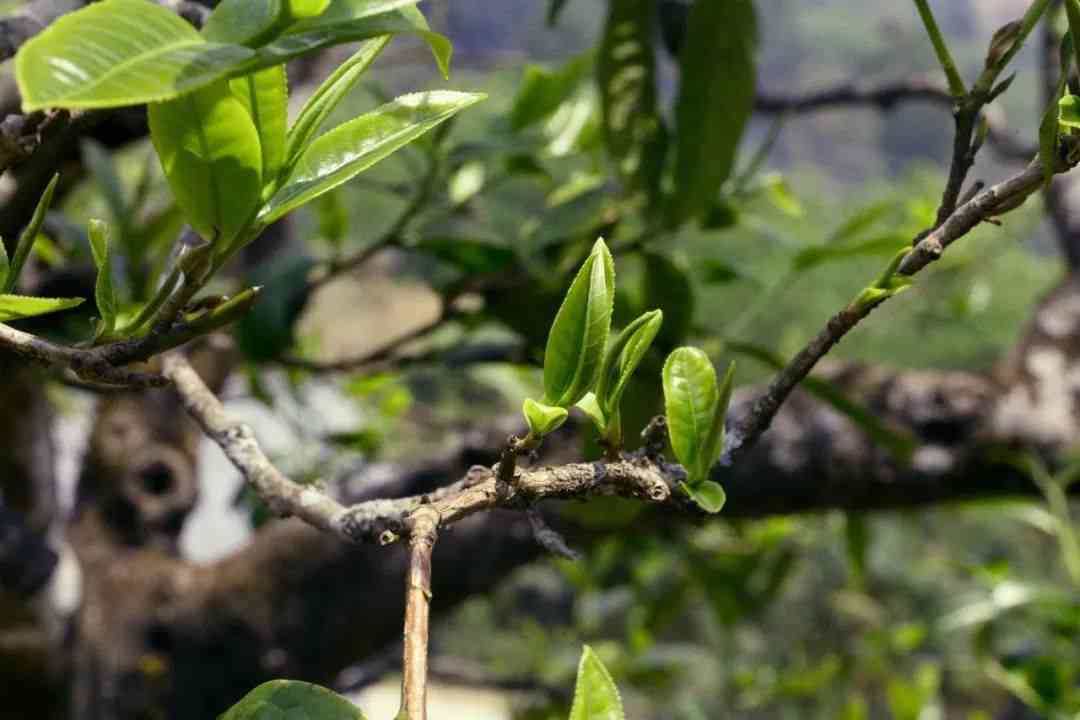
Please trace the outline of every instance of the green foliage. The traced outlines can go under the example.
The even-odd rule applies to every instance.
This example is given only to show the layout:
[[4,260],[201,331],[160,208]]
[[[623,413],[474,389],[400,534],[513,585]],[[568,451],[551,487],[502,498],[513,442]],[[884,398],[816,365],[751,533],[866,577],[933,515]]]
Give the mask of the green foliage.
[[43,223],[51,202],[60,174],[55,174],[51,179],[41,197],[27,226],[20,235],[14,254],[10,261],[5,263],[7,269],[2,285],[2,293],[9,293],[15,288],[21,271],[27,260]]
[[168,9],[146,0],[104,0],[62,17],[22,46],[16,57],[16,72],[25,111],[57,107],[74,108],[104,108],[168,100],[213,82],[253,55],[252,50],[238,46],[207,42],[190,24]]
[[722,382],[718,386],[715,370],[707,355],[697,348],[683,347],[675,350],[668,356],[663,369],[663,382],[666,412],[671,444],[677,458],[688,472],[687,491],[707,512],[718,512],[723,505],[724,495],[719,485],[708,480],[709,472],[723,447],[724,425],[731,394],[734,374],[734,364],[730,365]]
[[[713,206],[721,185],[730,175],[734,167],[737,147],[752,110],[755,88],[755,71],[756,23],[753,4],[748,0],[730,0],[730,2],[697,2],[691,8],[687,27],[692,28],[684,40],[680,62],[681,72],[680,87],[675,109],[676,123],[674,193],[672,200],[672,220],[676,223],[703,216]],[[718,81],[717,72],[723,68],[723,82]]]
[[0,295],[0,322],[8,322],[55,312],[76,307],[83,302],[83,298],[48,298],[17,295],[4,293]]
[[614,270],[613,259],[602,239],[596,242],[588,258],[577,273],[553,322],[545,351],[544,364],[544,403],[564,407],[573,405],[592,389],[598,380],[608,339],[614,299]]
[[278,174],[284,162],[286,147],[286,133],[288,125],[288,98],[287,79],[284,65],[278,65],[230,80],[230,88],[247,111],[258,136],[261,153],[261,195],[275,190]]
[[535,401],[530,398],[526,398],[523,405],[523,413],[528,424],[530,437],[541,438],[557,429],[564,424],[568,416],[567,408],[547,405]]
[[88,234],[93,258],[97,273],[95,288],[95,299],[99,316],[99,321],[95,334],[95,342],[110,337],[116,327],[117,305],[113,283],[113,274],[112,269],[113,259],[109,225],[99,220],[91,220],[88,227]]
[[579,663],[572,708],[568,720],[625,720],[620,696],[610,673],[590,646],[585,645]]
[[258,686],[222,715],[219,720],[299,720],[365,720],[363,713],[343,697],[321,686],[303,682],[287,680],[273,680]]
[[527,65],[520,86],[509,113],[510,127],[516,131],[523,130],[552,115],[578,88],[592,66],[592,55],[583,55],[553,71],[537,65]]
[[151,105],[148,110],[151,137],[174,195],[194,230],[220,247],[227,247],[249,224],[259,202],[261,187],[263,151],[257,129],[245,105],[232,91],[228,82],[221,81],[170,101]]

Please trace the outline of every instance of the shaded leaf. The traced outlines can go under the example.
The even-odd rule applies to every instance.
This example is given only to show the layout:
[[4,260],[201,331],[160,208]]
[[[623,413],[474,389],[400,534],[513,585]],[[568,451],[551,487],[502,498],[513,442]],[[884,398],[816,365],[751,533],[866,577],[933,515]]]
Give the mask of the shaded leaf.
[[656,0],[611,0],[596,64],[596,76],[602,99],[601,106],[606,150],[627,193],[643,190],[651,197],[658,193],[666,145],[666,130],[657,108],[655,66]]
[[20,235],[14,254],[10,262],[2,288],[2,293],[8,293],[15,288],[20,273],[28,257],[44,221],[45,215],[49,208],[59,177],[58,172],[52,178],[42,194],[29,223]]
[[585,645],[579,664],[573,703],[568,720],[625,720],[620,696],[617,688],[610,674],[591,647]]
[[10,294],[0,294],[0,322],[6,322],[55,312],[79,306],[83,302],[83,298],[50,298],[34,297]]
[[280,188],[266,204],[258,216],[261,223],[269,224],[297,207],[345,182],[432,129],[465,108],[483,99],[484,95],[446,91],[433,91],[407,95],[336,127],[311,142],[298,158],[281,183]]
[[273,680],[258,686],[222,715],[219,720],[299,720],[365,720],[363,713],[345,698],[321,686],[303,682],[287,680]]
[[90,219],[88,226],[88,234],[93,258],[97,273],[95,288],[95,299],[100,319],[94,340],[111,335],[116,325],[116,301],[112,278],[112,253],[108,225],[100,220]]
[[247,111],[258,135],[262,159],[262,186],[266,186],[275,180],[284,161],[286,133],[288,122],[288,96],[287,81],[284,64],[230,80],[230,87]]
[[792,260],[792,265],[795,270],[806,270],[833,261],[863,256],[894,255],[901,249],[910,244],[910,239],[905,235],[893,233],[854,242],[812,246],[799,251]]
[[315,263],[311,258],[303,256],[282,256],[270,263],[258,266],[250,279],[252,283],[266,288],[253,308],[235,325],[235,333],[239,347],[247,357],[255,361],[263,361],[275,359],[295,344],[295,324],[308,299],[308,276]]
[[566,407],[573,405],[596,385],[608,339],[614,299],[614,269],[612,256],[601,238],[595,244],[592,251],[573,281],[552,324],[545,350],[544,363],[544,403]]
[[708,513],[713,514],[720,512],[726,501],[726,494],[721,485],[711,480],[705,480],[695,485],[681,484],[682,488],[693,501],[703,510]]
[[416,250],[428,254],[452,265],[466,275],[484,275],[498,272],[509,266],[514,260],[515,256],[512,250],[503,246],[484,241],[453,237],[430,236],[424,238],[415,246]]
[[286,0],[222,0],[207,19],[202,29],[202,35],[208,41],[256,47],[268,41],[283,30],[288,18],[284,4]]
[[256,127],[244,105],[230,90],[228,82],[222,81],[171,101],[149,105],[148,114],[151,137],[174,196],[194,229],[224,253],[238,232],[250,221],[259,200],[262,174],[262,151]]
[[25,112],[53,107],[74,108],[105,108],[167,100],[211,83],[254,55],[251,50],[241,46],[209,43],[187,22],[171,11],[155,3],[142,0],[103,0],[61,17],[23,45],[16,57],[16,73]]
[[675,111],[677,129],[672,220],[676,223],[704,215],[713,205],[721,185],[731,175],[739,142],[752,110],[755,88],[754,56],[756,43],[756,24],[753,5],[750,0],[729,0],[725,2],[697,2],[691,8],[680,59],[681,78]]
[[646,253],[642,257],[645,270],[642,274],[642,287],[641,298],[642,306],[648,308],[658,308],[663,311],[664,323],[658,335],[658,343],[661,348],[667,349],[676,346],[688,336],[693,326],[695,307],[695,297],[689,273],[678,263],[670,257],[657,253]]

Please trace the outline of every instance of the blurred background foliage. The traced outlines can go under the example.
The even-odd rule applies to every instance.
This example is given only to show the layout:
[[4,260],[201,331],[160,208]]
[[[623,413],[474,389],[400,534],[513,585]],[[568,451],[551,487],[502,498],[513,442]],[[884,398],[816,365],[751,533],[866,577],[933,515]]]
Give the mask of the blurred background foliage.
[[[1008,707],[1026,706],[1040,718],[1080,718],[1080,589],[1062,561],[1059,525],[1041,503],[1019,499],[859,517],[838,513],[641,528],[638,508],[603,501],[565,509],[588,529],[590,549],[580,561],[546,560],[515,573],[491,596],[473,598],[437,628],[434,654],[467,660],[494,672],[493,680],[530,679],[515,696],[516,718],[562,718],[582,642],[594,646],[617,677],[632,718],[894,718],[898,720],[1007,717]],[[490,100],[462,116],[439,146],[419,142],[297,217],[293,237],[257,279],[273,290],[237,334],[251,362],[287,353],[325,360],[349,357],[437,316],[441,296],[452,296],[461,318],[420,343],[417,352],[437,352],[462,340],[513,346],[535,360],[567,276],[598,233],[617,249],[645,232],[640,219],[624,215],[605,165],[590,63],[606,4],[592,0],[569,2],[554,28],[545,26],[545,7],[534,0],[427,2],[433,24],[451,34],[458,52],[452,87],[489,92]],[[940,107],[910,102],[888,112],[851,108],[787,118],[755,116],[738,159],[741,172],[764,147],[763,161],[734,182],[705,230],[689,230],[621,258],[618,322],[657,302],[666,312],[667,348],[691,337],[725,363],[725,340],[738,340],[788,357],[934,216],[951,143],[951,122]],[[239,394],[269,403],[303,450],[276,457],[293,476],[329,481],[366,462],[422,456],[462,430],[516,409],[523,394],[538,389],[540,373],[528,364],[488,363],[452,369],[422,364],[400,370],[326,379],[300,370],[252,370]],[[878,311],[837,348],[832,357],[891,366],[991,370],[1014,341],[1036,300],[1063,272],[1043,225],[1039,203],[1033,201],[996,227],[984,226],[962,241],[909,293]],[[830,0],[760,0],[758,87],[772,92],[798,92],[849,80],[868,85],[935,71],[935,63],[912,4]],[[71,195],[41,251],[58,261],[86,246],[73,230],[90,217],[110,216],[110,172],[128,196],[141,191],[149,147],[128,149]],[[1024,2],[952,0],[935,4],[962,70],[976,68],[992,30],[1022,12]],[[373,276],[342,280],[299,298],[313,260],[348,256],[384,237],[421,187],[424,203]],[[350,118],[403,88],[438,86],[420,49],[402,41],[382,58],[374,75],[337,112]],[[1020,77],[1003,101],[1016,136],[1033,140],[1039,114],[1032,48],[1019,58]],[[177,232],[162,178],[153,176],[141,207],[160,235],[145,241],[156,248]],[[479,282],[523,269],[537,278],[528,295]],[[629,435],[654,411],[658,388],[638,383],[636,408]],[[740,357],[738,384],[761,381],[771,368]],[[670,103],[675,67],[661,52],[660,97]],[[975,170],[979,177],[998,178],[1004,170],[984,151]],[[251,496],[236,498],[256,525],[267,519]],[[658,378],[659,354],[641,375]],[[348,408],[341,423],[327,407]]]

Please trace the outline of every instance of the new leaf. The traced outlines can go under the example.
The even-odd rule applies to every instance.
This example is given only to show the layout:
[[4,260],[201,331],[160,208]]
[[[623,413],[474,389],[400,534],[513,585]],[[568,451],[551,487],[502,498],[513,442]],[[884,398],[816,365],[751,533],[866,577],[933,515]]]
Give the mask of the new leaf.
[[569,720],[625,720],[620,696],[617,688],[609,672],[590,646],[586,645],[580,658],[573,702]]
[[365,720],[363,713],[345,698],[321,686],[303,682],[286,680],[273,680],[258,686],[222,715],[219,720],[267,720],[279,718],[293,720]]

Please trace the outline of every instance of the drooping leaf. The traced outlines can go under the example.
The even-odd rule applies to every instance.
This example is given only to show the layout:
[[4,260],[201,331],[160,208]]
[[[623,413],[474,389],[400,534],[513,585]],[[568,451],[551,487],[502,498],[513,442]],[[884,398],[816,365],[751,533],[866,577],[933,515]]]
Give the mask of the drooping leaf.
[[682,484],[682,488],[695,503],[703,510],[708,513],[713,514],[720,512],[726,501],[726,493],[721,485],[711,480],[705,480],[695,485]]
[[677,130],[672,219],[676,224],[705,214],[712,206],[722,183],[729,177],[734,166],[737,147],[752,110],[755,88],[755,69],[756,23],[752,0],[729,0],[725,2],[697,2],[691,8],[681,54],[681,77],[675,112]]
[[648,308],[658,308],[663,311],[665,321],[658,335],[658,346],[664,349],[669,349],[684,341],[692,329],[695,310],[695,296],[690,275],[681,262],[659,253],[647,253],[642,256],[645,270],[641,277],[641,298],[642,306]]
[[251,218],[259,200],[262,174],[262,151],[256,127],[243,103],[231,92],[228,82],[221,81],[171,101],[150,105],[148,111],[151,138],[174,196],[193,228],[223,251]]
[[624,328],[611,344],[607,351],[597,386],[596,394],[604,413],[609,414],[618,409],[619,402],[630,378],[651,346],[663,322],[663,313],[659,310],[653,310],[640,316]]
[[230,80],[230,85],[233,92],[247,110],[258,135],[262,158],[262,183],[264,187],[275,181],[284,161],[288,120],[288,98],[287,79],[284,65],[278,65]]
[[431,31],[422,13],[413,6],[419,0],[334,0],[322,14],[290,26],[282,35],[257,50],[256,55],[238,70],[242,73],[282,63],[296,57],[334,45],[400,34],[417,34],[426,41],[443,76],[448,76],[452,45],[445,36]]
[[612,677],[592,648],[585,645],[579,664],[574,696],[569,720],[625,720],[620,695]]
[[42,194],[29,223],[20,235],[0,292],[9,293],[15,288],[19,275],[28,257],[44,221],[45,215],[49,208],[59,177],[58,172],[52,178]]
[[273,680],[258,686],[222,715],[221,720],[365,720],[363,713],[345,698],[324,687],[308,683],[288,680]]
[[585,79],[592,64],[592,56],[587,54],[578,57],[558,68],[553,70],[537,65],[527,65],[517,93],[511,106],[510,117],[511,129],[522,130],[552,115],[564,102],[570,98]]
[[666,130],[657,108],[655,71],[656,1],[652,0],[611,0],[596,64],[596,76],[602,99],[601,107],[606,150],[627,192],[645,191],[651,197],[658,193],[666,143]]
[[544,403],[566,407],[573,405],[595,386],[598,379],[608,338],[614,299],[614,269],[612,256],[601,238],[575,277],[559,309],[551,328],[545,350],[544,363]]
[[207,42],[194,27],[173,12],[155,3],[144,0],[104,0],[63,16],[22,46],[16,57],[16,73],[25,112],[55,107],[88,109],[140,104],[171,99],[212,82],[254,55],[250,49],[241,46]]
[[557,429],[564,424],[568,416],[568,412],[566,408],[548,405],[534,401],[530,398],[526,398],[523,405],[523,412],[529,428],[529,434],[537,438],[541,438]]
[[662,373],[665,401],[665,412],[667,417],[671,444],[677,459],[687,470],[691,487],[705,480],[706,472],[713,459],[707,457],[709,437],[712,428],[719,395],[715,370],[709,358],[699,348],[681,347],[672,352],[666,360]]
[[95,287],[95,299],[100,320],[94,339],[110,336],[116,325],[116,301],[112,278],[112,253],[108,225],[100,220],[90,219],[88,226],[88,234],[93,258],[97,271],[97,277]]
[[83,298],[50,298],[34,297],[10,294],[0,294],[0,322],[6,322],[55,312],[75,307],[83,302]]
[[406,95],[330,130],[310,143],[297,159],[277,191],[260,211],[259,220],[269,224],[299,206],[346,181],[437,126],[465,108],[483,99],[484,95],[447,91],[435,91]]
[[323,81],[305,103],[292,126],[288,131],[284,149],[285,165],[290,167],[316,134],[326,118],[349,92],[367,69],[389,42],[391,37],[387,36],[366,42],[348,59]]

